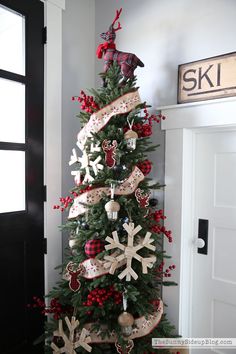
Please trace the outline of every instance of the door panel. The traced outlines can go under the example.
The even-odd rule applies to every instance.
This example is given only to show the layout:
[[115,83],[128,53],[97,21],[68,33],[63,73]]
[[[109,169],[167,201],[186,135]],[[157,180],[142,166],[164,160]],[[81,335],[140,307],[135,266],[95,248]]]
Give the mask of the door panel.
[[[234,338],[236,325],[236,259],[235,255],[236,243],[236,190],[235,186],[236,176],[236,131],[224,131],[218,132],[196,134],[195,171],[195,235],[197,235],[198,219],[209,219],[208,254],[206,255],[197,253],[197,249],[195,249],[193,268],[193,287],[192,326],[192,337],[223,337]],[[222,349],[218,350],[214,349],[209,349],[197,350],[192,350],[193,354],[217,353],[228,354],[235,353],[235,349]]]
[[44,320],[43,316],[35,311],[28,309],[27,304],[32,302],[33,296],[44,297],[44,267],[43,190],[43,84],[44,70],[43,66],[44,50],[42,41],[43,19],[43,3],[38,0],[23,1],[13,0],[0,0],[0,98],[0,164],[1,168],[0,183],[0,263],[2,274],[2,289],[0,297],[2,305],[1,315],[3,326],[1,333],[1,354],[15,353],[34,354],[43,352],[42,348],[33,346],[33,341],[43,333]]

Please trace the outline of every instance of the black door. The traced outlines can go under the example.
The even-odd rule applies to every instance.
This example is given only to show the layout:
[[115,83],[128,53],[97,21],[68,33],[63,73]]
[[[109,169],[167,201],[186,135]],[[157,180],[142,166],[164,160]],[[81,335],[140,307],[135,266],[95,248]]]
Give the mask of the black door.
[[43,333],[44,321],[43,316],[32,310],[28,309],[27,304],[32,302],[33,296],[43,297],[44,291],[44,259],[43,240],[44,236],[43,223],[43,83],[44,71],[43,67],[44,53],[42,34],[44,23],[43,3],[38,0],[0,0],[0,256],[1,284],[0,297],[1,309],[0,354],[12,353],[25,354],[43,353],[42,349],[35,347],[32,343],[37,337]]

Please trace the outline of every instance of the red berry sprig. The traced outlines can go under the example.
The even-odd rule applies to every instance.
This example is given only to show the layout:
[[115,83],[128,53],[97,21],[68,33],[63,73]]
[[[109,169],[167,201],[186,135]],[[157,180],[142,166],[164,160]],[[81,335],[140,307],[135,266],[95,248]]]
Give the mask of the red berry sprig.
[[89,186],[84,187],[86,188],[82,188],[77,192],[73,191],[69,193],[71,193],[71,196],[64,197],[60,197],[59,200],[61,204],[62,205],[55,205],[54,204],[53,209],[61,210],[59,211],[63,212],[69,207],[73,204],[74,199],[72,198],[76,198],[80,194],[86,193],[85,192],[89,191],[95,187]]
[[87,113],[91,113],[91,114],[96,111],[100,109],[99,105],[95,101],[93,96],[89,96],[85,94],[83,90],[81,90],[80,95],[82,96],[74,96],[73,95],[72,100],[76,100],[80,102],[81,104],[81,109],[86,111]]
[[175,264],[171,265],[163,272],[164,277],[171,277],[171,270],[173,270],[177,267],[174,265]]
[[112,303],[119,304],[122,302],[122,294],[114,289],[113,285],[107,288],[96,288],[89,292],[87,296],[87,300],[83,303],[84,306],[88,306],[88,307],[92,306],[96,306],[103,307],[105,302],[109,300],[109,299],[113,299]]
[[162,261],[159,266],[158,269],[158,271],[162,273],[163,272],[163,268],[165,263],[166,262]]
[[156,123],[160,123],[161,120],[165,120],[166,118],[165,116],[160,113],[158,115],[152,114],[150,116],[146,107],[144,108],[144,112],[145,114],[144,119],[148,121],[148,123],[152,126],[154,120]]
[[166,215],[165,217],[164,212],[162,209],[158,209],[160,210],[157,210],[153,213],[149,213],[149,219],[152,220],[153,220],[158,223],[162,220],[166,219]]
[[166,230],[165,226],[158,225],[154,225],[151,227],[151,231],[154,233],[161,234],[161,233],[165,235],[167,238],[170,244],[171,243],[173,242],[172,234],[172,231],[168,230]]
[[[143,124],[139,123],[137,123],[132,125],[132,130],[136,132],[137,133],[139,138],[151,136],[152,134],[152,126],[148,123]],[[130,128],[127,126],[126,125],[123,129],[124,133],[128,131]]]
[[45,315],[52,314],[54,319],[57,320],[60,318],[61,318],[62,314],[68,313],[72,313],[73,312],[73,308],[69,306],[69,307],[62,306],[56,298],[52,298],[50,302],[50,305],[47,307],[44,301],[41,299],[35,296],[33,297],[34,303],[32,304],[28,304],[27,307],[37,308],[41,309],[41,314]]
[[164,267],[165,263],[163,260],[158,267],[157,270],[160,275],[166,277],[171,277],[171,270],[177,269],[175,268],[177,267],[173,264],[169,266],[169,267],[164,270]]
[[63,198],[65,197],[60,197],[59,201],[61,202],[61,205],[55,205],[54,204],[53,209],[60,209],[61,211],[62,212],[68,208],[68,207],[72,205],[73,201],[74,200],[70,197],[72,196],[66,196],[68,197]]

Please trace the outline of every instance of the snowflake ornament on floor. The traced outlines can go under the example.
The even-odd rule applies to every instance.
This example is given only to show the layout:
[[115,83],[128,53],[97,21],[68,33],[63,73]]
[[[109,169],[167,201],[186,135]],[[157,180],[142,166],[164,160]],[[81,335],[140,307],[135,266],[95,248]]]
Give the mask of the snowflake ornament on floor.
[[79,347],[83,347],[86,351],[91,352],[92,348],[88,343],[92,342],[91,341],[91,337],[89,336],[89,332],[84,327],[82,330],[78,340],[75,340],[75,331],[76,329],[79,325],[79,321],[74,318],[76,317],[72,316],[71,321],[70,321],[68,317],[64,317],[69,331],[69,336],[65,334],[62,324],[62,320],[59,320],[59,329],[53,332],[54,336],[60,337],[62,338],[64,342],[64,346],[60,348],[58,348],[56,344],[52,342],[51,345],[52,350],[53,348],[53,354],[59,354],[63,353],[68,354],[75,354],[77,353],[75,349]]
[[[126,277],[126,281],[130,281],[132,276],[136,281],[138,277],[136,272],[132,268],[132,262],[133,258],[139,261],[142,265],[142,270],[143,274],[147,274],[148,268],[152,268],[156,260],[156,256],[144,257],[140,256],[137,252],[143,248],[146,248],[152,251],[156,251],[156,247],[151,243],[155,240],[150,238],[152,234],[148,231],[143,239],[137,234],[142,228],[139,224],[136,228],[133,223],[126,223],[122,225],[126,231],[128,235],[127,245],[121,244],[118,236],[117,231],[112,232],[113,238],[107,236],[105,240],[111,244],[105,246],[105,250],[110,250],[116,248],[120,249],[123,252],[117,256],[106,256],[103,258],[107,261],[103,266],[108,269],[110,274],[114,274],[115,270],[120,267],[120,262],[125,259],[126,263],[126,268],[118,275],[119,279]],[[137,238],[136,242],[134,242],[134,238],[135,234]]]

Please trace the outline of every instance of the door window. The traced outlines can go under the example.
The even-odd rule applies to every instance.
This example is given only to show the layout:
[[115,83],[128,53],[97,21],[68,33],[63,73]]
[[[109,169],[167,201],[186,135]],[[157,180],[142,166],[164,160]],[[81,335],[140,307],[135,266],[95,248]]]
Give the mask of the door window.
[[25,84],[26,80],[25,73],[25,18],[22,14],[18,13],[7,7],[0,5],[0,46],[1,50],[0,61],[0,152],[1,179],[0,188],[0,213],[20,211],[25,210],[26,204],[26,200],[25,193],[26,189],[25,184],[26,179],[25,168],[25,153],[26,149],[25,138],[25,109],[26,93]]
[[25,18],[23,15],[3,6],[0,6],[0,46],[1,50],[0,61],[0,67],[1,69],[23,75],[25,74]]

